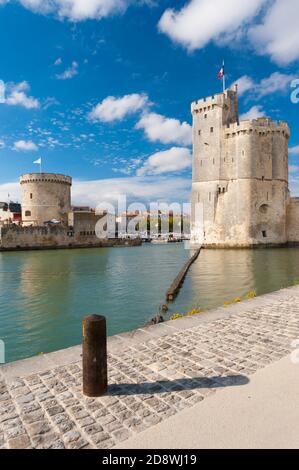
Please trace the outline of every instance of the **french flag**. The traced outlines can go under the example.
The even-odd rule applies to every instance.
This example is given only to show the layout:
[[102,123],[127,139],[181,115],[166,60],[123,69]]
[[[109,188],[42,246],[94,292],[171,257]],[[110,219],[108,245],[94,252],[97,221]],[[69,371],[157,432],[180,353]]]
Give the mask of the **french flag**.
[[222,66],[222,67],[219,72],[218,75],[218,79],[220,80],[223,76],[224,78],[225,73],[225,69],[224,62]]

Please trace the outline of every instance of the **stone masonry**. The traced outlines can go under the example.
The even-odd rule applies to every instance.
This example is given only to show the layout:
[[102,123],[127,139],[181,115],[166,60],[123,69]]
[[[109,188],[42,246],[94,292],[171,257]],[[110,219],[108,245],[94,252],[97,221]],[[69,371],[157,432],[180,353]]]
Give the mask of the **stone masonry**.
[[68,214],[71,210],[71,194],[72,178],[65,175],[50,173],[33,173],[29,174],[23,174],[20,178],[20,183],[22,195],[22,225],[31,225],[42,226],[45,221],[56,219],[66,224],[67,222]]
[[0,448],[111,448],[132,436],[154,426],[161,421],[205,399],[211,394],[224,387],[242,387],[257,370],[288,355],[292,349],[291,342],[299,337],[299,285],[231,306],[138,330],[109,338],[108,344],[109,360],[109,391],[107,396],[95,399],[84,397],[82,391],[81,347],[79,346],[0,367]]
[[250,247],[258,245],[277,245],[299,242],[299,205],[295,198],[291,198],[288,186],[288,144],[291,130],[286,122],[276,122],[268,118],[260,118],[252,120],[240,120],[238,109],[238,97],[237,90],[226,90],[225,92],[193,102],[191,108],[193,120],[192,223],[191,240],[192,244],[215,248],[230,247]]

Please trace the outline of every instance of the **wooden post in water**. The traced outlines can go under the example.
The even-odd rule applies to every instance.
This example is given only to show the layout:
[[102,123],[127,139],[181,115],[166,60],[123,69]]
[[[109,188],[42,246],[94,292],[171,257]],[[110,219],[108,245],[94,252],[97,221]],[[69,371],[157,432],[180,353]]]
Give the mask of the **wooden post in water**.
[[201,250],[199,248],[194,254],[185,264],[179,273],[166,293],[166,301],[173,301],[178,293],[179,290],[184,281],[185,278],[191,266],[199,256]]
[[104,395],[107,391],[108,386],[107,369],[107,341],[106,320],[104,316],[94,315],[90,315],[83,319],[83,394],[89,397],[98,397]]

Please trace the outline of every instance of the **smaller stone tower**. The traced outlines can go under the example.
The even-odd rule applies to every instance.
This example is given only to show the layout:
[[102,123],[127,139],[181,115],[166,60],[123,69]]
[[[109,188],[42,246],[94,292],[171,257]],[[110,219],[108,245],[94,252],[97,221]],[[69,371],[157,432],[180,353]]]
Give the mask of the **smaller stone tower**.
[[72,178],[64,175],[49,173],[32,173],[22,175],[20,179],[22,198],[22,221],[24,226],[29,225],[41,226],[47,221],[55,219],[59,221],[63,224],[67,224],[68,217],[68,213],[71,209],[71,194]]

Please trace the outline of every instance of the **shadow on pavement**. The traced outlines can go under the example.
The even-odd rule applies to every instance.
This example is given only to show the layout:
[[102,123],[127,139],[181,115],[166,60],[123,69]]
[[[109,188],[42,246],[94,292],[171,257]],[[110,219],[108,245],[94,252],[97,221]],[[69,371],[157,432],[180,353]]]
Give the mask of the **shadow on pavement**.
[[241,375],[230,375],[228,376],[220,376],[208,378],[203,377],[178,379],[173,381],[165,380],[154,382],[146,382],[138,384],[133,383],[111,384],[108,388],[108,395],[126,395],[149,394],[155,394],[160,393],[182,391],[187,390],[208,389],[223,388],[223,387],[244,385],[249,383],[248,377]]

